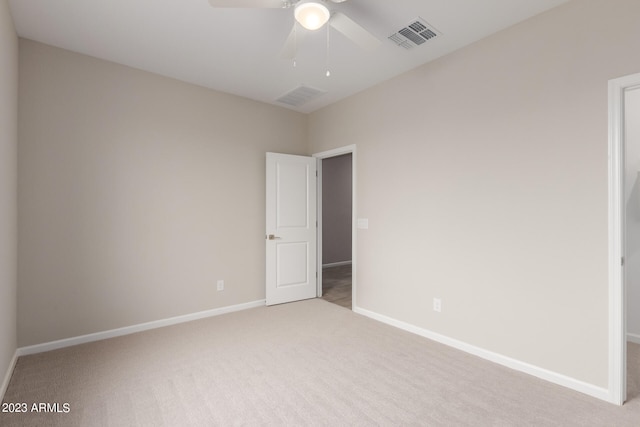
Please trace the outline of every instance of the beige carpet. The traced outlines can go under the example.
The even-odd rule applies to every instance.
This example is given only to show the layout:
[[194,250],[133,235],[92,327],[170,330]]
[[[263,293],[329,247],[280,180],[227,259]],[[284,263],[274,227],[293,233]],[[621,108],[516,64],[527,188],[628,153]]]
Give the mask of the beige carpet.
[[638,345],[629,346],[632,354],[630,403],[620,408],[491,363],[358,315],[344,308],[317,299],[267,308],[263,307],[103,341],[20,358],[5,397],[5,402],[52,403],[69,403],[70,413],[0,414],[0,426],[167,426],[298,425],[552,426],[640,426],[640,350]]

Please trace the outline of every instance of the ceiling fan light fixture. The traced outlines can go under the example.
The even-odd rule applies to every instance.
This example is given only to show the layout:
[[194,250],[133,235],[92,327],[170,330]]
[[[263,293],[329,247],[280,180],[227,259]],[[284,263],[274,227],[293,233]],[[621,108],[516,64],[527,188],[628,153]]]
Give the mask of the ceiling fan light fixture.
[[330,12],[327,7],[320,3],[311,1],[312,2],[301,2],[296,5],[294,13],[296,21],[305,28],[309,30],[317,30],[326,24],[330,17]]

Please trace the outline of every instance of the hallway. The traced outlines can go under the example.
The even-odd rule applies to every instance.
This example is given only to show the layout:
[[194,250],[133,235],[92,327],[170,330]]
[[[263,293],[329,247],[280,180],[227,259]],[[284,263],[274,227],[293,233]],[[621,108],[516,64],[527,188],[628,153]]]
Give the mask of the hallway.
[[327,267],[323,268],[322,283],[323,294],[322,299],[349,309],[352,309],[352,265],[349,264],[332,267]]

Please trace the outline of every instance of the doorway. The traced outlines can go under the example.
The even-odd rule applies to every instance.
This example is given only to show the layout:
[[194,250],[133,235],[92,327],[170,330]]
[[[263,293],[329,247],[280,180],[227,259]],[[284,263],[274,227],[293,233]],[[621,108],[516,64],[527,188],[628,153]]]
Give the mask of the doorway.
[[322,251],[323,263],[321,267],[323,272],[322,281],[322,298],[328,301],[352,310],[352,244],[351,240],[352,214],[352,153],[322,159],[322,216],[323,220],[322,235],[323,246]]
[[318,296],[328,301],[352,310],[356,305],[355,267],[356,263],[355,250],[355,146],[349,146],[313,155],[318,159]]
[[[640,217],[640,129],[636,129],[640,110],[635,110],[634,104],[640,101],[640,79],[640,74],[609,80],[609,261],[609,308],[610,318],[609,337],[609,400],[613,403],[621,405],[627,400],[627,349],[627,340],[631,350],[635,350],[635,340],[640,334],[640,316],[636,326],[636,302],[631,300],[637,292],[636,283],[640,278]],[[629,315],[630,309],[634,311],[633,317]],[[638,131],[639,138],[632,136]],[[637,270],[634,264],[639,264]]]
[[626,89],[624,96],[624,109],[623,113],[624,127],[624,199],[625,203],[624,214],[624,247],[625,264],[624,279],[626,291],[626,303],[627,379],[627,398],[632,399],[638,396],[640,379],[636,377],[637,373],[633,368],[639,363],[640,339],[640,87]]

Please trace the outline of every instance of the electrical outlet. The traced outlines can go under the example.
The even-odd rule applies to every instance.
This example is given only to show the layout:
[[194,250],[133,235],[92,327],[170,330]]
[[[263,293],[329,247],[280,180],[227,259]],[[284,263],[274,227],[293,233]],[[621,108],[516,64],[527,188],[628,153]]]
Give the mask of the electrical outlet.
[[441,312],[442,306],[442,302],[440,298],[434,298],[433,301],[433,310],[437,312]]
[[224,289],[224,280],[218,280],[217,283],[217,291],[223,291]]

